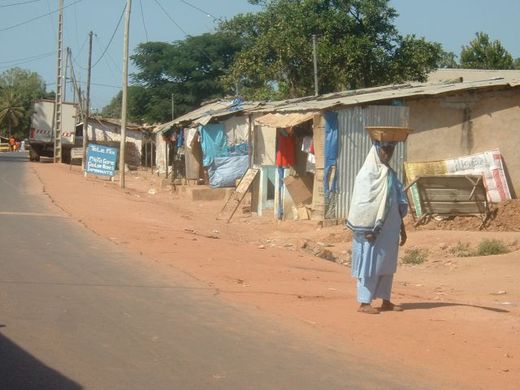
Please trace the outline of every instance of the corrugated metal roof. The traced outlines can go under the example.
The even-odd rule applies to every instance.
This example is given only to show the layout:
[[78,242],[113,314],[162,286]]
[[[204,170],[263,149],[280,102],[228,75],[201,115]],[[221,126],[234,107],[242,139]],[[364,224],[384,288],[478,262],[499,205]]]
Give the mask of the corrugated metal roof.
[[154,133],[162,132],[176,126],[181,126],[189,123],[191,126],[204,125],[214,118],[223,117],[235,113],[240,113],[258,108],[263,104],[260,102],[244,102],[233,100],[220,100],[206,104],[197,109],[183,115],[169,122],[159,125],[154,129]]
[[272,113],[320,111],[337,107],[371,103],[381,101],[447,94],[481,89],[503,87],[520,87],[520,78],[504,77],[474,81],[429,83],[411,83],[395,85],[390,85],[338,92],[317,96],[310,96],[279,101],[267,102],[238,102],[234,100],[219,100],[205,105],[169,122],[156,126],[154,133],[162,132],[174,126],[194,125],[206,124],[214,118],[224,117],[236,113]]
[[312,119],[316,112],[308,112],[306,113],[294,113],[286,114],[274,113],[267,114],[255,119],[256,124],[268,126],[278,128],[287,128],[295,126]]
[[515,87],[520,86],[520,79],[508,78],[495,78],[497,79],[451,83],[424,83],[393,85],[333,93],[316,97],[309,97],[294,99],[278,102],[273,102],[265,107],[258,110],[260,112],[272,111],[279,112],[292,112],[324,110],[339,106],[350,106],[388,100],[428,96],[434,96],[443,94],[498,87]]

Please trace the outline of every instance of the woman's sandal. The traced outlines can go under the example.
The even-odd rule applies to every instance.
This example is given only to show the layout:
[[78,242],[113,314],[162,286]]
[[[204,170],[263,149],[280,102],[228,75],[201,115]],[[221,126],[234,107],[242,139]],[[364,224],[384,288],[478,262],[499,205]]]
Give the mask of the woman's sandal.
[[399,312],[403,311],[403,308],[400,306],[390,302],[386,303],[383,303],[380,308],[379,310],[382,311],[395,311]]
[[368,314],[379,314],[379,310],[375,308],[370,305],[362,305],[358,308],[358,312],[360,312]]

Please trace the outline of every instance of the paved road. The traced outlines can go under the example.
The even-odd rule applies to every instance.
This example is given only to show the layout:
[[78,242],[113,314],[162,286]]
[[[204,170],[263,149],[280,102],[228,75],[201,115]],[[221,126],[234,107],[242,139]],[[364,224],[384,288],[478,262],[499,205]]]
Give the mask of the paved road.
[[3,153],[0,159],[0,389],[289,389],[418,388],[417,384],[406,386],[400,382],[406,379],[383,376],[375,367],[361,367],[353,358],[309,343],[269,320],[247,314],[237,307],[225,303],[212,292],[181,273],[174,277],[161,275],[159,266],[124,252],[117,246],[95,235],[70,219],[51,203],[31,169],[31,164],[24,153]]

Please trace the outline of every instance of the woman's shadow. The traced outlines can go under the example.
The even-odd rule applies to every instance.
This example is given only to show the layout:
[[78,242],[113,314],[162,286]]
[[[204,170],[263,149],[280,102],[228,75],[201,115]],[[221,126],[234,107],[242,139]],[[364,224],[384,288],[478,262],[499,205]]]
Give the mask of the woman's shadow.
[[438,302],[417,302],[413,303],[403,303],[399,305],[405,310],[426,310],[444,307],[459,306],[463,306],[476,308],[495,312],[500,313],[509,313],[509,311],[504,309],[475,305],[458,303]]

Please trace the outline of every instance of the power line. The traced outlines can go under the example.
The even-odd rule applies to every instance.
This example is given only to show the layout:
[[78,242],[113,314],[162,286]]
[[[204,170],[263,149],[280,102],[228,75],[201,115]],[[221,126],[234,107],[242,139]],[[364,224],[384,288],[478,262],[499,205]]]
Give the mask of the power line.
[[221,18],[218,18],[210,13],[191,3],[185,0],[178,0],[181,2],[199,11],[205,15],[212,18],[215,23],[217,21]]
[[146,41],[147,42],[149,41],[147,28],[146,27],[144,15],[142,3],[142,0],[139,0],[140,5],[141,17],[144,30],[145,31]]
[[[118,67],[118,66],[110,54],[110,53],[107,52],[105,60],[107,67],[110,71],[113,76],[117,78],[116,73],[112,67],[110,63],[107,59],[108,58],[112,63],[115,69],[119,68]],[[97,35],[98,34],[94,34],[94,37],[99,45],[99,47],[102,47],[103,45],[100,39]]]
[[97,60],[92,66],[91,68],[94,68],[100,61],[103,58],[111,44],[116,33],[120,25],[126,9],[126,2],[125,4],[117,24],[109,41],[109,42],[101,55]]
[[[23,22],[0,29],[0,33],[1,32],[13,29],[29,23],[31,22],[59,12],[59,10],[55,10],[50,12],[30,19]],[[82,1],[83,0],[76,0],[76,1],[63,7],[63,9],[67,8],[78,3]]]
[[0,8],[5,8],[19,5],[23,5],[40,1],[42,0],[30,0],[28,1],[20,2],[8,4],[2,5],[0,5]]
[[185,36],[188,36],[189,34],[173,19],[162,5],[158,0],[154,0],[155,2],[161,9],[171,21]]
[[29,60],[38,59],[43,56],[46,56],[51,55],[55,53],[53,50],[52,52],[48,52],[40,54],[22,58],[11,60],[4,61],[0,61],[0,64],[23,61]]
[[[162,10],[166,15],[172,22],[175,25],[182,31],[186,38],[187,37],[190,35],[174,20],[164,8],[158,0],[154,0],[156,3]],[[201,49],[196,49],[205,57],[210,61],[210,64],[213,61],[208,55],[206,52]]]
[[16,67],[20,65],[36,61],[49,57],[54,56],[55,54],[55,52],[51,52],[43,55],[35,56],[32,58],[18,62],[19,63],[14,63],[0,67],[0,69],[6,69]]

